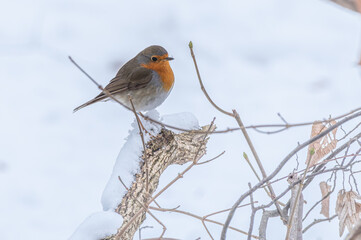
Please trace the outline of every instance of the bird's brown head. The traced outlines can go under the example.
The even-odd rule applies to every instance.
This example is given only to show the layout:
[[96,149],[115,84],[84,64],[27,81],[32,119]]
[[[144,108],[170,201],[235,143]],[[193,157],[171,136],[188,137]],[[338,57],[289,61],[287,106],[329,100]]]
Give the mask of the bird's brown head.
[[173,60],[173,58],[168,56],[168,52],[162,47],[157,45],[153,45],[146,48],[137,55],[137,60],[142,64],[146,64],[146,65],[150,64],[157,65],[155,64],[160,64],[168,61]]
[[144,67],[155,71],[160,75],[161,79],[163,82],[163,87],[168,91],[173,86],[174,78],[173,72],[169,64],[169,61],[175,59],[173,58],[168,56],[168,53],[163,47],[155,45],[152,45],[139,53],[136,58],[140,63],[140,65]]

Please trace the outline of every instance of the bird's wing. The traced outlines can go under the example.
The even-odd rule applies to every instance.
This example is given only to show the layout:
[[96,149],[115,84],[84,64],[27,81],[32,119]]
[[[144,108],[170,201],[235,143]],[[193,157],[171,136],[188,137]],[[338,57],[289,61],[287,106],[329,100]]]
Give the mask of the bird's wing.
[[[126,75],[123,70],[118,72],[118,73],[110,82],[105,88],[107,90],[112,94],[116,94],[128,90],[134,90],[144,88],[151,81],[152,77],[152,70],[142,67],[136,67],[130,74]],[[74,112],[82,108],[92,104],[96,102],[101,101],[107,98],[107,94],[101,93],[93,99],[89,101],[74,109]]]
[[[128,75],[130,76],[124,76],[124,74],[117,74],[117,76],[111,80],[109,84],[104,88],[113,94],[121,92],[125,90],[134,90],[139,89],[144,87],[151,81],[152,77],[152,70],[142,67],[137,67]],[[104,93],[102,93],[98,95],[102,95]]]

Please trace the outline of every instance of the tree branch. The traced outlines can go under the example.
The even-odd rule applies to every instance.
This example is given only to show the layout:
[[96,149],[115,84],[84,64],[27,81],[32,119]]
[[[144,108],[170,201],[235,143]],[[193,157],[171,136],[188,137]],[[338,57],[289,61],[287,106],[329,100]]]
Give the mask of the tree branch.
[[[195,166],[198,160],[205,154],[206,150],[207,135],[201,135],[191,132],[176,134],[163,128],[160,134],[146,144],[146,150],[143,154],[142,159],[147,158],[148,164],[149,183],[148,192],[146,186],[146,164],[142,165],[140,170],[136,175],[131,187],[124,197],[116,210],[116,212],[122,215],[124,220],[122,225],[118,230],[117,234],[103,238],[108,240],[125,239],[132,239],[135,233],[141,224],[145,220],[146,214],[146,209],[150,203],[176,181],[181,178],[184,173],[180,174],[164,188],[159,191],[156,195],[152,197],[158,186],[160,176],[167,167],[173,164],[178,164],[182,165],[190,161],[192,164],[186,168],[187,172],[191,168],[190,166]],[[215,126],[206,126],[202,128],[205,131],[214,130]],[[138,200],[143,205],[137,204]]]

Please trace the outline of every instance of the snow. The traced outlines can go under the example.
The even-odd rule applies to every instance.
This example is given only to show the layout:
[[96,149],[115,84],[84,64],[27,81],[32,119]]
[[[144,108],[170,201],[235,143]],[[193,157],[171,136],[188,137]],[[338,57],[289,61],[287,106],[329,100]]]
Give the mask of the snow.
[[[208,124],[216,117],[217,130],[238,126],[233,119],[220,113],[211,106],[201,91],[187,44],[192,39],[201,75],[208,93],[219,106],[229,111],[236,108],[245,124],[283,123],[277,115],[278,111],[289,123],[311,121],[341,114],[360,106],[361,81],[359,68],[356,64],[360,57],[360,16],[327,1],[315,0],[292,1],[286,0],[165,1],[136,1],[32,0],[4,1],[0,9],[0,75],[2,91],[0,97],[0,239],[7,240],[18,239],[57,240],[69,238],[86,216],[103,208],[100,199],[119,154],[134,118],[132,113],[111,102],[97,103],[74,114],[71,109],[99,94],[98,89],[68,61],[69,54],[103,86],[114,76],[121,65],[149,45],[156,44],[164,46],[175,60],[170,63],[175,73],[175,86],[166,101],[157,109],[162,116],[173,113],[192,112],[201,126]],[[245,151],[251,159],[251,153],[241,132],[211,135],[205,160],[212,158],[225,150],[225,154],[217,160],[194,168],[156,200],[162,206],[170,209],[180,205],[182,209],[202,216],[231,206],[241,193],[248,189],[248,181],[253,185],[257,180],[241,157]],[[263,135],[250,130],[249,134],[267,173],[271,172],[283,157],[300,142],[309,138],[311,127],[298,127],[273,135]],[[165,237],[184,239],[209,238],[200,221],[174,213],[154,213],[167,226]],[[321,223],[308,231],[303,238],[312,240],[335,239],[338,233],[337,220],[330,223]],[[284,239],[284,227],[278,218],[269,221],[269,240]],[[240,208],[231,224],[247,231],[249,220],[249,208]],[[153,226],[142,231],[143,238],[158,237],[163,228],[149,216],[143,226]],[[163,173],[159,185],[159,190],[185,168],[173,165]],[[307,188],[304,195],[306,201],[311,204],[321,197],[317,183],[313,187]],[[296,165],[293,158],[279,176],[286,176]],[[220,226],[207,224],[215,239],[219,238]],[[277,194],[284,189],[286,182],[280,182],[274,185]],[[238,233],[229,231],[227,236],[231,239],[244,238]],[[130,161],[122,173],[129,176],[128,170],[137,165]],[[299,153],[300,168],[304,167],[305,151]],[[261,192],[256,192],[254,198],[260,200],[268,198]],[[226,214],[211,216],[222,223]],[[307,222],[320,217],[317,209]],[[138,141],[133,152],[142,150]],[[111,208],[116,203],[107,202],[105,207]]]
[[106,211],[94,213],[85,219],[76,230],[73,235],[68,240],[98,240],[105,237],[116,233],[118,228],[122,224],[123,220],[122,216],[112,211]]
[[[194,130],[196,130],[200,128],[198,120],[192,113],[188,112],[184,112],[180,113],[163,115],[161,121],[163,123],[172,126],[176,126],[183,129]],[[173,130],[172,128],[172,131],[177,133],[181,131]]]
[[[139,170],[143,146],[139,131],[138,125],[135,119],[131,125],[133,127],[130,131],[125,143],[119,153],[110,178],[103,192],[101,200],[104,211],[115,210],[120,203],[125,193],[127,192],[118,177],[120,177],[124,184],[129,188],[130,188],[136,174]],[[158,112],[155,109],[146,113],[145,115],[155,120],[186,129],[195,129],[199,128],[198,122],[194,115],[190,113],[185,113],[171,114],[160,117]],[[150,121],[146,121],[141,119],[143,126],[150,133],[155,136],[160,132],[161,126]],[[150,138],[150,134],[144,134],[144,139],[146,143]]]

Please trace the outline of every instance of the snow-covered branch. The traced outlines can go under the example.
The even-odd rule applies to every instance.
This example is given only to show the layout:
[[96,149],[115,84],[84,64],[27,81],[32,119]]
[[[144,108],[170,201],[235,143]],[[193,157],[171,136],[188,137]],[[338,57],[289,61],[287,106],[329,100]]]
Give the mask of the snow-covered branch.
[[[107,212],[115,212],[123,217],[123,221],[109,235],[109,231],[103,233],[101,237],[108,240],[123,239],[132,239],[135,233],[143,222],[149,209],[149,205],[163,192],[176,181],[183,177],[186,172],[198,164],[198,160],[206,153],[206,144],[209,138],[204,134],[200,134],[196,131],[193,132],[177,133],[158,127],[160,126],[147,121],[142,122],[144,126],[154,137],[150,138],[146,135],[146,150],[143,152],[143,147],[139,133],[139,129],[136,120],[133,124],[134,129],[130,133],[119,155],[110,179],[103,193],[102,200],[103,210]],[[183,172],[178,174],[168,185],[156,193],[160,177],[165,170],[171,165],[175,164],[182,165],[189,162],[191,163]],[[191,114],[185,113],[162,117],[164,122],[172,122],[177,121],[187,127],[199,130],[198,123],[196,119]],[[84,233],[78,229],[76,233],[72,236],[72,239],[82,239],[78,236],[84,236]],[[213,131],[216,127],[212,124],[201,128],[202,131]],[[89,232],[86,221],[82,225],[84,230]],[[158,113],[151,112],[153,118],[159,118]],[[103,229],[99,229],[97,237],[102,230]],[[144,164],[146,160],[148,164]]]

